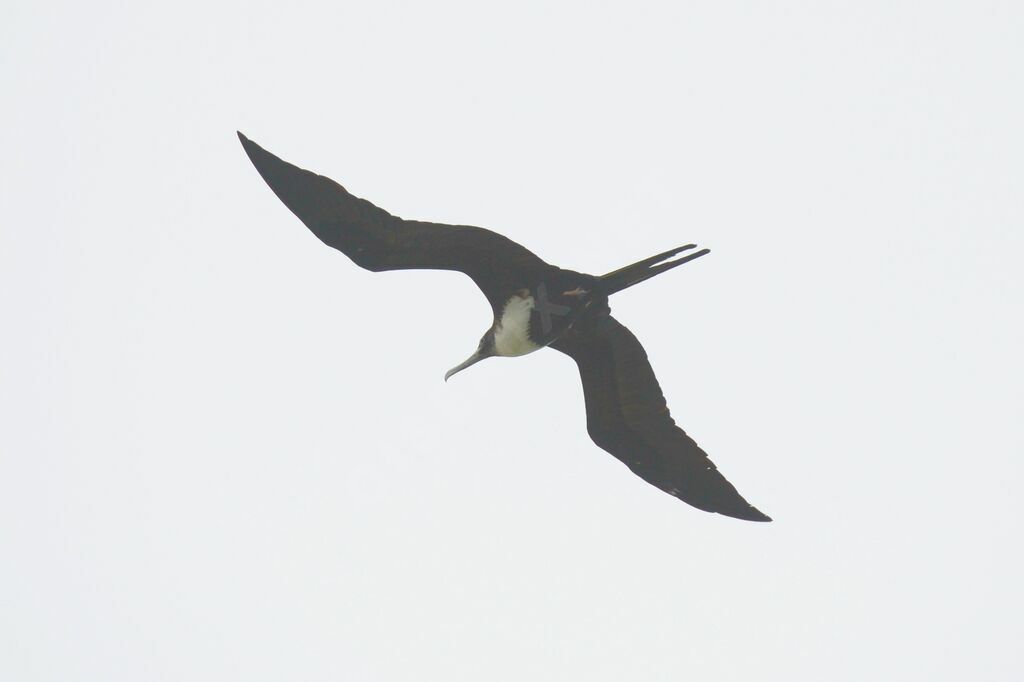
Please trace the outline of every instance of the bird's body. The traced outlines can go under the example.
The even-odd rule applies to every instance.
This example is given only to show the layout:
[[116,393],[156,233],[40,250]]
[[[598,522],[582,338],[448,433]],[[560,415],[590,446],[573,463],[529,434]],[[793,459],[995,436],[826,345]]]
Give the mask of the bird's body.
[[444,379],[489,356],[521,356],[548,346],[574,358],[584,386],[588,431],[595,443],[619,459],[641,478],[698,508],[746,520],[769,521],[768,517],[747,503],[691,438],[674,424],[645,352],[634,336],[611,316],[608,299],[612,294],[707,253],[706,249],[672,260],[678,254],[696,247],[688,244],[599,277],[550,265],[525,248],[503,236],[482,228],[402,220],[351,194],[335,182],[283,161],[238,133],[253,164],[280,199],[322,241],[346,254],[354,263],[372,271],[403,269],[444,269],[464,272],[475,282],[490,302],[495,319],[471,357],[448,372]]
[[[523,288],[513,293],[500,308],[500,313],[496,314],[493,327],[495,355],[509,357],[524,355],[544,347],[560,337],[599,296],[593,289],[595,278],[571,271],[559,270],[558,276],[542,281],[533,288]],[[563,291],[559,290],[573,285],[577,286]],[[583,283],[592,288],[584,290]]]

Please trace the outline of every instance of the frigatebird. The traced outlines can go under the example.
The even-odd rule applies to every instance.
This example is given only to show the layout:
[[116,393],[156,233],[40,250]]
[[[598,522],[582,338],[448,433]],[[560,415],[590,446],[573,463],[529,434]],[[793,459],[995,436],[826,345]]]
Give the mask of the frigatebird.
[[690,244],[661,253],[602,276],[589,275],[548,264],[526,248],[504,236],[479,227],[404,220],[352,194],[331,179],[297,167],[268,152],[239,132],[238,136],[250,160],[279,199],[325,244],[341,251],[357,265],[373,272],[404,269],[436,269],[458,271],[468,275],[485,295],[493,310],[493,322],[470,357],[446,373],[445,380],[475,363],[492,356],[520,356],[548,346],[571,357],[578,366],[583,385],[588,433],[593,441],[649,483],[699,509],[751,521],[772,520],[748,503],[717,469],[703,450],[674,422],[646,354],[636,337],[610,314],[609,296],[710,252]]

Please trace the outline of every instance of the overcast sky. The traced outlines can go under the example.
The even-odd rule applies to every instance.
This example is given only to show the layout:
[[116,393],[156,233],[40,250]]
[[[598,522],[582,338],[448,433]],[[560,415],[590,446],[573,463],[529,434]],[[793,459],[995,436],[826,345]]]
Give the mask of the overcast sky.
[[[1022,680],[1021,493],[1024,450],[1024,199],[1024,10],[1019,2],[291,3],[6,3],[0,13],[0,420],[0,679],[15,681],[262,680],[624,681]],[[647,485],[588,439],[576,366],[556,351],[484,362],[444,384],[443,373],[468,355],[491,322],[488,303],[463,275],[440,272],[367,273],[316,240],[265,186],[238,145],[236,128],[283,158],[323,173],[399,216],[492,227],[561,266],[599,274],[691,240],[713,254],[615,297],[612,310],[644,343],[676,417],[749,501],[776,519],[759,525],[701,512]]]

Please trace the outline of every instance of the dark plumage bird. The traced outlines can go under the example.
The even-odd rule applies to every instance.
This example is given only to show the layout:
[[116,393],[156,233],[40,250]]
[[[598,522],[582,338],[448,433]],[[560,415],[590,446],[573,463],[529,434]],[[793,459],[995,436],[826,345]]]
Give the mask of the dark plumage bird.
[[482,291],[493,309],[494,321],[471,356],[446,374],[445,379],[487,357],[523,355],[548,346],[570,356],[578,365],[584,389],[588,431],[593,441],[651,484],[699,509],[750,521],[770,521],[769,517],[750,505],[724,477],[697,444],[673,421],[644,349],[632,333],[609,314],[608,298],[614,293],[708,253],[707,248],[672,259],[697,247],[691,244],[662,253],[600,277],[551,266],[524,247],[495,232],[476,227],[403,220],[350,193],[330,179],[296,167],[271,154],[239,133],[242,145],[257,170],[282,202],[322,241],[344,253],[359,266],[372,271],[407,269],[438,269],[464,272]]

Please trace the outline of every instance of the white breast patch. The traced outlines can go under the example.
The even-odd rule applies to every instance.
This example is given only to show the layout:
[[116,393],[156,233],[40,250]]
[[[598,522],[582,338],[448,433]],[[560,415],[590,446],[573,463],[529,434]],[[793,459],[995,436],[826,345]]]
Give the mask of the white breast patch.
[[529,338],[530,318],[531,312],[534,307],[534,298],[529,295],[525,297],[515,296],[505,306],[494,336],[496,353],[501,356],[518,356],[527,354],[541,348]]

